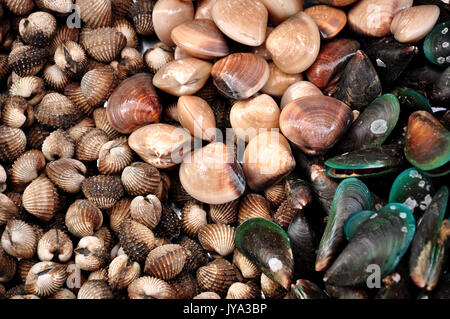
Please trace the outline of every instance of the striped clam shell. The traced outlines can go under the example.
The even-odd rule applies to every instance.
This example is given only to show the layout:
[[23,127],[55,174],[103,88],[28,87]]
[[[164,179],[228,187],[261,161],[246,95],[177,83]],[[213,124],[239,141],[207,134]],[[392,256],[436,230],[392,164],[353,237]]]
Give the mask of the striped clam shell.
[[247,194],[241,201],[239,206],[238,219],[239,224],[246,220],[250,218],[257,217],[261,217],[270,220],[272,220],[270,204],[264,197],[258,194]]
[[187,256],[187,252],[186,249],[179,245],[173,244],[168,244],[157,247],[150,252],[146,258],[144,272],[152,276],[165,280],[171,279],[178,275],[182,270],[185,264]]
[[42,175],[32,181],[24,190],[22,200],[23,206],[27,211],[41,220],[48,222],[54,215],[58,207],[59,197],[55,185],[45,176]]
[[217,252],[220,256],[226,256],[232,253],[235,247],[234,242],[234,237],[235,229],[233,226],[222,224],[209,224],[202,227],[198,233],[198,237],[199,241],[204,248],[209,251],[213,251]]
[[68,209],[65,218],[65,223],[70,233],[71,233],[75,236],[80,238],[88,236],[92,236],[96,230],[100,229],[103,223],[103,215],[100,209],[95,206],[87,200],[79,199],[74,202]]
[[186,202],[181,212],[181,217],[182,227],[185,232],[190,236],[195,238],[198,234],[200,229],[207,224],[207,213],[203,208],[203,204],[195,200],[190,200]]
[[42,297],[51,295],[56,292],[62,287],[66,280],[67,276],[67,270],[66,272],[67,265],[59,264],[54,262],[48,261],[44,261],[36,264],[32,267],[28,273],[25,283],[25,291],[31,294],[37,295]]
[[153,277],[149,276],[145,276],[137,279],[132,282],[128,287],[128,295],[130,299],[173,299],[176,297],[176,293],[170,284],[160,279]]

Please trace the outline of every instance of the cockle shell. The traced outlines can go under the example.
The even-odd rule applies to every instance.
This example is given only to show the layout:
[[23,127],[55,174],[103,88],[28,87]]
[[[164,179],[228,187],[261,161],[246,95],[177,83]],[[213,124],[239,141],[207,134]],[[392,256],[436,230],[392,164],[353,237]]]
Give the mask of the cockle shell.
[[3,233],[1,237],[1,245],[4,251],[9,255],[19,258],[32,258],[36,252],[38,241],[38,237],[34,229],[31,225],[24,222],[20,220],[11,219],[7,224]]
[[67,274],[66,270],[67,266],[65,265],[49,261],[44,261],[36,264],[31,268],[27,276],[25,284],[25,291],[39,296],[48,296],[56,292],[62,287],[66,280]]
[[80,238],[88,236],[92,236],[96,230],[100,229],[103,223],[103,215],[100,209],[95,206],[87,200],[81,199],[83,200],[77,200],[69,207],[65,216],[65,223],[70,233],[71,233],[75,236]]
[[222,224],[209,224],[204,226],[199,230],[198,237],[199,241],[204,248],[209,251],[215,251],[220,255],[224,257],[232,253],[235,247],[234,242],[234,237],[235,229],[233,226]]
[[178,275],[182,270],[186,261],[187,253],[186,249],[179,245],[169,244],[157,247],[150,252],[146,258],[144,272],[152,276],[165,280],[171,279]]
[[66,192],[74,194],[79,192],[82,184],[85,178],[84,174],[85,174],[87,170],[85,165],[81,162],[77,160],[73,159],[60,159],[49,163],[46,167],[46,173],[52,182],[61,189]]
[[57,209],[58,205],[58,195],[57,190],[54,184],[45,176],[42,175],[32,181],[24,190],[22,200],[24,208],[30,213],[40,219],[48,222],[54,215]]
[[160,279],[149,276],[145,276],[137,279],[132,282],[128,287],[128,295],[130,299],[172,299],[176,297],[176,293],[170,285],[166,282]]
[[37,255],[41,261],[50,261],[57,258],[61,263],[67,262],[71,258],[73,250],[73,244],[71,240],[67,234],[62,231],[58,229],[51,229],[42,236],[38,243],[37,250]]
[[124,190],[119,178],[114,176],[102,175],[88,177],[83,183],[81,188],[83,193],[89,201],[101,209],[107,209],[112,207],[123,196]]

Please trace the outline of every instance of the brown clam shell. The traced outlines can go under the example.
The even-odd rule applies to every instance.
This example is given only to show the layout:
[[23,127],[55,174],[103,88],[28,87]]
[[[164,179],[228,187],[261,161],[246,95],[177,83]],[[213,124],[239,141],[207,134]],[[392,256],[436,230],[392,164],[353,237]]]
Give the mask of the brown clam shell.
[[214,251],[220,255],[224,257],[232,253],[235,247],[234,242],[234,238],[235,228],[232,226],[224,224],[209,224],[202,227],[199,231],[198,235],[198,239],[201,244],[206,250],[210,251]]
[[55,35],[57,30],[57,22],[55,18],[50,14],[46,12],[38,11],[31,13],[28,17],[21,20],[19,24],[19,32],[23,40],[28,44],[33,46],[42,47],[48,46],[52,39]]
[[36,233],[33,227],[26,223],[21,220],[12,219],[8,221],[2,235],[1,240],[1,245],[3,249],[8,255],[13,256],[17,258],[32,258],[36,252],[38,242],[38,238]]
[[[57,15],[64,15],[70,13],[72,8],[73,2],[72,0],[35,0],[37,7],[43,10],[50,11],[54,12]],[[72,299],[77,299],[75,298],[69,298]],[[63,298],[66,299],[68,298]]]
[[122,133],[130,133],[143,126],[155,122],[159,122],[162,110],[157,94],[151,82],[151,76],[147,73],[139,73],[125,80],[114,90],[109,99],[106,109],[108,120],[112,127],[116,130]]
[[30,107],[26,99],[22,97],[18,96],[12,96],[8,97],[4,103],[3,108],[1,114],[1,120],[2,124],[15,128],[19,128],[26,124],[27,120],[27,111]]
[[128,13],[132,20],[138,34],[144,35],[148,36],[154,34],[154,31],[152,19],[152,13],[154,5],[154,2],[150,0],[140,0],[142,1],[135,2],[129,7]]
[[80,17],[85,23],[93,28],[107,27],[111,26],[113,22],[113,18],[112,5],[110,0],[76,0],[76,5],[78,6],[78,10]]
[[89,271],[95,271],[104,265],[106,257],[106,250],[104,241],[100,238],[95,236],[87,236],[80,239],[76,249],[74,250],[75,256],[75,262],[78,267],[82,270]]
[[42,146],[42,152],[47,160],[51,161],[62,158],[69,158],[73,157],[75,150],[74,145],[68,133],[61,129],[59,129],[52,132],[49,136],[44,139]]
[[271,209],[270,208],[270,204],[262,195],[256,194],[247,194],[240,202],[238,214],[238,223],[240,224],[246,220],[251,218],[258,217],[264,218],[272,221]]
[[233,260],[233,264],[237,266],[241,273],[244,278],[252,279],[256,278],[260,276],[261,272],[256,266],[241,253],[240,253],[238,249],[234,249]]
[[141,162],[135,162],[128,166],[122,171],[121,180],[126,192],[132,196],[144,196],[148,194],[155,194],[159,185],[161,182],[161,177],[160,173],[157,168],[149,164]]
[[81,89],[81,86],[77,83],[70,83],[65,87],[64,91],[64,95],[72,101],[72,103],[76,106],[80,113],[85,114],[83,115],[90,116],[95,109],[95,105],[90,105],[88,102]]
[[179,244],[187,250],[187,257],[184,269],[187,271],[191,272],[196,270],[200,267],[206,265],[208,262],[208,254],[198,242],[198,241],[192,239],[186,236],[184,236],[179,240]]
[[57,190],[54,184],[45,176],[42,175],[32,181],[24,190],[22,200],[23,206],[27,211],[41,220],[48,222],[54,215],[58,207],[58,195]]
[[330,6],[324,5],[319,5],[308,8],[304,12],[312,18],[319,28],[322,38],[326,39],[330,39],[335,37],[345,26],[347,22],[347,18],[346,14],[343,10],[335,8]]
[[130,260],[127,255],[121,255],[112,260],[108,268],[108,282],[113,290],[120,290],[125,288],[129,286],[133,281],[139,277],[141,270],[139,263]]
[[234,53],[217,61],[212,68],[211,74],[215,85],[220,92],[230,98],[237,99],[243,99],[248,98],[264,87],[269,77],[270,72],[268,63],[261,57],[252,53]]
[[32,0],[5,0],[3,2],[11,12],[15,13],[17,15],[25,15],[29,13],[34,7],[34,1]]
[[[69,41],[78,42],[79,36],[79,29],[77,28],[70,27],[67,25],[63,24],[58,27],[56,34],[53,39],[52,42],[49,47],[49,51],[52,56],[55,52],[58,47],[63,43],[67,41]],[[71,1],[70,6],[74,5]]]
[[319,0],[320,3],[328,4],[329,5],[338,7],[345,6],[349,5],[358,1],[359,0]]
[[0,225],[2,225],[6,224],[9,220],[15,218],[13,217],[18,217],[19,213],[19,209],[9,197],[2,193],[0,193]]
[[25,291],[32,294],[39,296],[47,296],[51,295],[59,290],[64,284],[67,278],[66,265],[64,265],[49,261],[44,261],[36,264],[32,267],[28,273],[25,283]]
[[236,221],[239,201],[239,199],[238,199],[222,204],[210,205],[209,215],[211,219],[214,223],[221,224],[232,224]]
[[85,179],[85,175],[87,171],[86,166],[81,162],[77,160],[73,159],[60,159],[49,163],[46,167],[46,173],[49,178],[54,184],[65,192],[75,194],[79,192],[82,184]]
[[288,200],[285,200],[279,207],[276,212],[274,218],[275,222],[282,227],[282,228],[287,229],[291,222],[296,212],[296,210],[291,207]]
[[214,292],[218,294],[225,294],[230,286],[237,280],[236,270],[231,263],[224,259],[216,259],[205,266],[201,267],[197,270],[197,281],[200,289],[206,291],[210,291]]
[[351,109],[344,103],[334,98],[325,96],[311,96],[295,100],[286,106],[282,111],[280,117],[280,128],[284,135],[292,142],[298,146],[301,150],[310,155],[321,154],[329,149],[342,137],[353,121],[353,115]]
[[100,28],[93,30],[87,30],[83,32],[80,36],[80,42],[88,54],[92,57],[98,61],[106,63],[113,61],[127,44],[127,40],[123,34],[116,29],[107,27],[105,28]]
[[290,85],[294,83],[302,80],[303,78],[301,74],[291,74],[285,73],[278,68],[273,62],[269,62],[269,69],[270,71],[268,80],[264,86],[261,90],[262,92],[275,97],[281,97],[286,90]]
[[247,284],[239,282],[234,282],[229,288],[225,299],[256,299],[258,296],[258,292],[259,292],[256,286],[252,284]]
[[136,31],[131,23],[127,20],[123,18],[121,19],[117,19],[114,23],[114,28],[118,30],[120,32],[126,37],[127,41],[126,47],[135,48],[137,47],[139,40]]
[[22,154],[13,164],[10,171],[9,176],[12,185],[15,189],[19,191],[24,189],[28,184],[38,177],[40,173],[45,167],[46,162],[44,156],[42,152],[37,150],[31,150]]
[[82,191],[88,200],[101,209],[107,209],[112,207],[123,195],[124,190],[119,178],[117,177],[105,175],[99,175],[90,177],[85,180],[82,185]]
[[44,66],[46,62],[48,54],[46,49],[25,45],[14,49],[11,51],[8,57],[8,65],[12,71],[21,77],[29,76],[37,74]]
[[206,19],[213,20],[212,15],[212,9],[217,0],[198,0],[195,12],[195,16],[194,19]]
[[153,73],[155,73],[165,65],[170,62],[174,60],[174,53],[172,49],[163,43],[159,42],[149,49],[144,53],[144,62],[147,68]]
[[35,116],[38,122],[43,125],[65,129],[75,124],[80,118],[81,114],[69,98],[59,93],[47,93],[42,99],[42,100],[35,110]]
[[286,199],[285,182],[286,181],[282,180],[277,183],[276,183],[264,190],[264,194],[266,198],[271,204],[275,206],[278,206]]
[[121,133],[114,129],[111,125],[107,117],[107,111],[105,107],[97,107],[92,114],[95,123],[95,127],[96,127],[102,130],[107,134],[110,139],[116,139],[120,137]]
[[77,299],[113,299],[113,295],[110,287],[105,281],[101,280],[87,280],[81,287],[77,295]]
[[186,271],[182,271],[179,275],[169,282],[169,283],[176,292],[177,299],[191,299],[198,294],[199,289],[194,275]]
[[95,128],[88,131],[81,136],[76,146],[75,153],[75,157],[79,160],[88,162],[97,160],[99,155],[100,149],[103,145],[109,141],[109,139],[105,132],[100,129]]
[[178,275],[182,270],[186,261],[187,253],[186,249],[179,245],[172,244],[168,244],[157,247],[150,252],[146,258],[144,272],[152,276],[165,280],[171,279]]
[[143,225],[133,220],[129,219],[126,219],[121,222],[120,227],[119,235],[120,241],[122,247],[126,253],[131,259],[139,262],[145,260],[149,252],[154,248],[155,244],[155,238],[153,233],[150,229]]
[[127,15],[128,13],[128,11],[133,2],[133,0],[111,0],[112,9],[114,14],[118,17],[123,17]]
[[97,164],[100,173],[108,175],[118,174],[128,165],[132,163],[133,157],[133,153],[131,149],[128,145],[126,137],[122,137],[105,143],[100,149]]
[[52,65],[48,64],[45,68],[43,72],[43,78],[46,84],[47,85],[52,89],[56,90],[57,91],[63,91],[65,87],[69,84],[69,79],[68,75],[64,72],[55,64]]
[[57,66],[70,77],[77,78],[82,75],[85,70],[87,66],[87,58],[84,50],[81,45],[74,41],[67,40],[58,45],[55,50],[54,59]]
[[150,229],[154,229],[160,221],[162,213],[162,206],[160,200],[154,195],[149,194],[145,198],[142,196],[138,196],[133,199],[130,204],[130,217],[136,221],[146,226]]
[[15,276],[17,267],[16,264],[16,259],[7,254],[4,250],[0,244],[0,282],[4,283],[5,282],[9,282]]
[[181,217],[182,227],[185,232],[190,236],[194,238],[198,235],[200,229],[207,224],[207,214],[203,207],[202,203],[200,203],[194,200],[190,200],[185,203],[181,212]]
[[118,233],[119,233],[120,229],[120,225],[122,221],[126,219],[131,218],[130,206],[131,204],[131,199],[125,197],[120,200],[110,209],[109,214],[110,224],[110,228],[113,232]]
[[260,0],[266,7],[268,11],[269,15],[269,19],[272,24],[277,25],[285,20],[291,16],[297,13],[303,9],[303,0]]
[[0,160],[3,162],[11,162],[18,158],[25,150],[26,148],[27,139],[25,133],[21,129],[9,127],[4,125],[0,125]]
[[70,233],[71,233],[75,236],[80,238],[94,235],[94,232],[98,230],[102,226],[103,222],[103,215],[100,209],[95,206],[87,200],[81,199],[83,200],[77,200],[69,207],[65,216],[65,223]]
[[44,81],[40,77],[32,76],[25,76],[14,81],[11,86],[9,92],[11,96],[18,96],[22,97],[26,99],[30,105],[35,105],[39,103],[42,99],[46,92],[44,90]]
[[104,103],[109,97],[117,84],[117,80],[114,73],[113,69],[109,66],[102,67],[98,67],[85,73],[82,78],[80,84],[81,90],[86,99],[87,103],[93,106],[99,106],[104,104]]
[[166,282],[160,279],[153,277],[149,276],[145,276],[137,279],[132,282],[128,287],[128,295],[130,299],[173,299],[176,297],[176,293],[174,289]]
[[62,231],[58,229],[51,229],[42,236],[38,243],[37,250],[37,255],[41,261],[50,261],[57,258],[60,262],[65,263],[71,258],[73,250],[73,244],[70,238],[67,234]]

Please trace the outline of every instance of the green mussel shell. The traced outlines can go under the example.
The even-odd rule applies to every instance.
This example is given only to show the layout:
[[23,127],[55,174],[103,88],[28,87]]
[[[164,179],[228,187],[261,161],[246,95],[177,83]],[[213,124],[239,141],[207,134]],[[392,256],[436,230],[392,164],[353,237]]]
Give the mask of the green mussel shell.
[[447,21],[440,24],[436,25],[430,33],[426,36],[423,47],[425,55],[429,61],[435,64],[442,66],[450,66],[450,46],[448,45],[450,42],[450,21]]
[[299,279],[296,283],[291,285],[291,290],[288,295],[287,299],[328,299],[327,294],[318,286],[314,283],[308,280]]
[[409,114],[415,111],[422,110],[432,113],[433,112],[430,103],[426,97],[420,93],[411,89],[403,88],[396,88],[392,93],[397,97],[400,103],[402,111],[402,116],[407,111],[409,116]]

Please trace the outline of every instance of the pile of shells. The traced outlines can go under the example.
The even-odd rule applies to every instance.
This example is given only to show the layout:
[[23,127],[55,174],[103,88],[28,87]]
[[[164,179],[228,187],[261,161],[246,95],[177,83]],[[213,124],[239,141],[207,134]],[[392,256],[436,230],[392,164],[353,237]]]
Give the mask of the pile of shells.
[[[448,184],[450,153],[450,6],[446,0],[156,0],[0,0],[0,299],[195,299],[450,298]],[[381,286],[373,288],[366,285],[372,267],[377,267]]]

